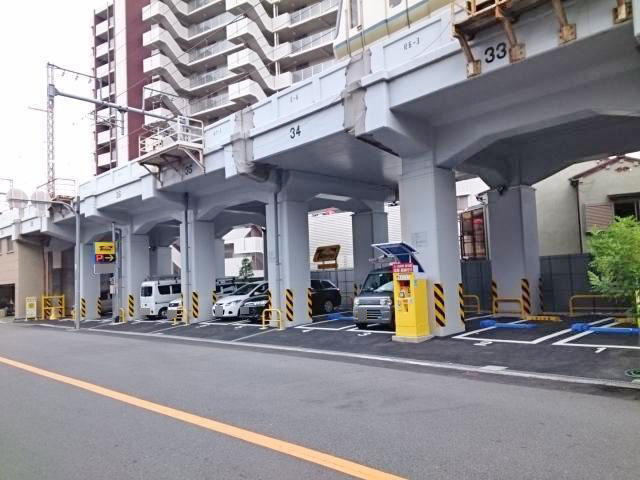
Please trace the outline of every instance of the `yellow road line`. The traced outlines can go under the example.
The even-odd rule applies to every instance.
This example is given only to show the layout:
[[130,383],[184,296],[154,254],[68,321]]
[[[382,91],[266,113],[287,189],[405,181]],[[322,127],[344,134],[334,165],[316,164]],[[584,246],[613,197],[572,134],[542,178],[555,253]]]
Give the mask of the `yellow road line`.
[[355,478],[375,480],[402,480],[402,477],[397,476],[315,450],[210,419],[142,399],[123,393],[26,364],[6,358],[0,356],[0,363],[10,366],[63,383],[137,407],[169,417],[253,444],[316,464],[351,476]]

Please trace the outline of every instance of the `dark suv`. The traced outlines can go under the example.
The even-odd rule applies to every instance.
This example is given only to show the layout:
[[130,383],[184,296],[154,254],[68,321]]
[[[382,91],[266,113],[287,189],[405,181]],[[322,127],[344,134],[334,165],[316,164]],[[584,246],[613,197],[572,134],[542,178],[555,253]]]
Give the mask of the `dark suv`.
[[[333,312],[335,308],[341,304],[341,295],[340,291],[331,281],[325,280],[311,280],[312,298],[312,310],[314,315],[321,314],[327,314]],[[240,307],[239,314],[240,318],[260,318],[267,302],[267,295],[257,297],[253,297],[244,301]]]

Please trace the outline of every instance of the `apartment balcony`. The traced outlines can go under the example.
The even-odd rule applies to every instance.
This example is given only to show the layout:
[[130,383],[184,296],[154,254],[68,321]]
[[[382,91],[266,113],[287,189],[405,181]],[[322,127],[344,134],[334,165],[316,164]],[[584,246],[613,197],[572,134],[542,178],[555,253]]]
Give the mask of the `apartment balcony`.
[[102,43],[95,48],[95,58],[98,60],[102,60],[106,61],[110,52],[113,57],[115,43],[113,39],[111,41]]
[[225,116],[238,110],[238,106],[231,100],[227,91],[216,95],[206,97],[189,102],[189,110],[190,116],[197,119],[204,120],[211,118],[219,118]]
[[284,71],[290,69],[301,63],[307,63],[312,64],[327,60],[334,58],[333,51],[333,42],[335,34],[335,28],[331,28],[326,30],[317,32],[311,35],[300,38],[291,42],[291,54],[281,61],[281,67]]
[[267,96],[260,85],[252,79],[246,79],[229,86],[229,98],[232,102],[236,102],[242,106],[249,105],[257,102],[266,98]]
[[[253,0],[226,0],[226,10],[236,16],[244,16],[252,21],[262,30],[272,34],[274,30],[273,20],[270,13],[267,12],[261,2],[256,2]],[[272,5],[275,2],[271,1]]]
[[179,64],[184,68],[194,71],[202,71],[216,65],[224,64],[226,61],[226,55],[234,50],[240,48],[239,46],[226,40],[222,40],[206,46],[186,51],[178,44],[170,33],[159,25],[155,23],[151,29],[143,34],[143,45],[148,48],[160,50],[171,59],[174,63]]
[[111,142],[113,140],[115,140],[115,135],[111,128],[109,130],[98,132],[96,138],[96,143],[98,147],[104,146]]
[[116,110],[107,108],[103,108],[96,111],[96,124],[100,125],[103,124],[110,124],[116,120]]
[[111,164],[116,162],[116,155],[115,151],[111,151],[113,152],[102,153],[97,155],[97,159],[96,159],[98,168],[99,167],[106,167],[111,165]]
[[106,64],[96,68],[96,78],[99,80],[107,79],[109,75],[109,73],[113,73],[115,69],[114,68],[114,64],[113,62],[110,64]]
[[[170,109],[162,107],[154,108],[155,109],[148,110],[148,112],[165,117],[170,118],[174,117],[176,115]],[[168,121],[153,116],[145,115],[144,118],[144,124],[147,126],[153,126],[161,124],[164,124]]]
[[169,83],[179,95],[187,94],[194,95],[201,95],[212,88],[218,87],[230,82],[236,77],[236,74],[228,70],[227,65],[221,65],[216,69],[211,70],[189,76],[184,76],[175,65],[165,55],[157,54],[145,59],[143,63],[144,74],[161,75],[163,79]]
[[158,23],[164,27],[174,38],[177,42],[182,44],[187,47],[192,47],[206,36],[207,40],[223,40],[225,31],[224,27],[234,19],[234,15],[228,12],[226,12],[198,23],[193,24],[187,27],[180,22],[172,10],[163,2],[156,0],[143,8],[142,13],[143,21],[151,24]]
[[263,90],[273,92],[287,87],[291,85],[291,75],[288,73],[278,76],[272,74],[263,60],[255,51],[247,48],[229,55],[228,58],[228,68],[232,71],[239,74],[246,72],[260,85]]
[[227,26],[227,39],[240,45],[246,46],[259,53],[262,58],[272,62],[276,61],[285,57],[291,53],[291,46],[287,43],[280,44],[276,47],[272,46],[270,42],[256,23],[249,19],[243,18]]
[[293,12],[281,14],[274,19],[274,28],[281,36],[281,40],[290,40],[293,36],[308,35],[321,29],[325,29],[327,25],[336,25],[340,0],[323,0]]
[[110,84],[112,85],[108,85],[101,88],[96,91],[96,98],[100,100],[108,101],[114,94],[115,96],[115,84]]
[[155,106],[160,105],[170,111],[172,115],[181,116],[188,116],[188,101],[186,98],[179,96],[175,90],[169,83],[159,80],[148,85],[143,88],[143,99],[146,105],[150,103]]
[[331,59],[326,61],[318,63],[302,69],[291,72],[292,78],[292,83],[297,83],[305,80],[315,75],[319,74],[325,70],[335,65],[336,61],[335,59]]
[[225,10],[225,0],[192,0],[188,1],[178,0],[162,0],[172,12],[183,20],[192,22],[223,13]]
[[95,36],[100,39],[106,38],[108,30],[114,26],[114,22],[113,18],[109,18],[109,19],[99,23],[95,27]]

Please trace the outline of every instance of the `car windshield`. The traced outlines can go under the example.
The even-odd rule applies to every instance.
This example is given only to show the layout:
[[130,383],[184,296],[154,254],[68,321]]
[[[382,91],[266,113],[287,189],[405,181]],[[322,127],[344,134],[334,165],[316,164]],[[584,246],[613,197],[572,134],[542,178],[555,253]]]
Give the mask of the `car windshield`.
[[141,297],[151,297],[152,295],[152,287],[150,286],[142,286],[141,289]]
[[377,289],[393,280],[392,273],[390,272],[383,272],[379,273],[371,273],[368,275],[362,288],[362,292],[373,292]]
[[255,283],[251,283],[243,286],[239,288],[231,294],[234,295],[247,295],[251,293],[259,284]]
[[376,289],[375,288],[375,292],[393,292],[393,280],[382,285]]

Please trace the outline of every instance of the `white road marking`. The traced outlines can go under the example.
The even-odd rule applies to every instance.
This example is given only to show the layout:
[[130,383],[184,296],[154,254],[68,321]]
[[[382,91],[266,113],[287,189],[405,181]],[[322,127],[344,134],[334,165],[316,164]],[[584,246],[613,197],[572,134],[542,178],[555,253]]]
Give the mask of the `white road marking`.
[[271,330],[266,330],[239,338],[234,340],[231,340],[231,342],[237,342],[253,337],[260,335],[261,335],[275,331],[278,331],[275,329],[269,329]]
[[154,334],[158,334],[161,332],[188,326],[189,325],[180,324],[182,325],[178,325],[165,328],[151,332],[149,333],[156,335]]
[[[487,328],[476,330],[452,337],[456,339],[476,341],[487,341],[501,343],[509,343],[520,344],[535,345],[543,342],[549,339],[564,335],[571,332],[571,329],[565,329],[530,341],[518,340],[496,339],[491,339],[479,337],[467,337],[470,335],[474,335],[480,332],[494,329],[497,327],[487,327]],[[611,320],[611,318],[607,318],[605,319],[599,320],[589,323],[589,325],[597,325]],[[508,322],[514,324],[526,322],[528,320],[518,320],[520,321]],[[584,332],[578,335],[581,336],[590,332]],[[569,338],[579,338],[578,336]],[[552,345],[558,344],[557,342]]]
[[465,321],[469,321],[474,320],[485,318],[492,317],[495,315],[493,314],[489,314],[480,316],[473,317],[469,317],[465,319]]
[[503,371],[509,368],[505,366],[491,365],[487,365],[479,368],[481,368],[481,370],[492,371]]
[[[552,344],[555,345],[564,345],[577,339],[584,337],[585,336],[594,333],[588,330],[587,331],[581,332],[577,334],[558,341]],[[615,320],[612,316],[599,321],[589,323],[589,325],[596,325],[607,322],[611,323],[603,326],[608,327],[618,324],[617,320],[612,322],[610,321]]]
[[331,320],[326,320],[317,322],[313,322],[301,325],[295,328],[304,328],[309,327],[320,324],[338,321],[342,320],[340,319],[329,319]]
[[371,335],[371,332],[364,332],[366,333],[361,333],[357,334],[357,336],[362,337]]
[[482,342],[475,343],[472,345],[477,346],[487,346],[493,343],[492,341],[480,341]]
[[[475,366],[460,364],[408,359],[393,357],[326,350],[314,349],[299,347],[252,343],[235,342],[195,337],[183,337],[176,335],[165,335],[163,338],[192,342],[231,346],[256,350],[269,350],[311,354],[329,357],[360,359],[396,364],[410,365],[464,372],[473,372],[519,378],[524,378],[578,384],[616,387],[629,389],[640,390],[640,384],[635,385],[630,382],[624,382],[620,381],[542,373],[529,372],[509,369],[497,371],[488,370]],[[139,332],[124,332],[95,329],[94,333],[113,335],[125,335],[141,337],[158,337],[152,334]]]
[[606,348],[602,348],[604,347],[596,349],[595,353],[598,354],[605,350],[606,350]]
[[310,330],[331,331],[340,331],[354,328],[353,324],[338,328],[316,327],[311,327],[299,326],[293,328],[299,329]]
[[[371,334],[382,334],[395,335],[396,332],[392,331],[385,331],[371,330],[367,330],[364,332]],[[352,332],[363,332],[363,330],[361,330],[356,327],[345,331]]]

